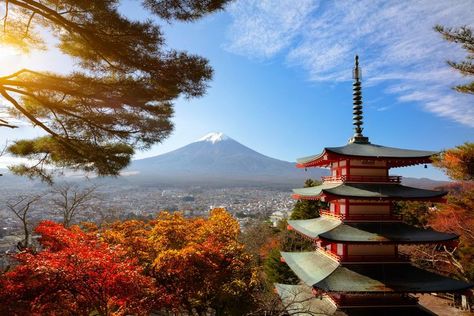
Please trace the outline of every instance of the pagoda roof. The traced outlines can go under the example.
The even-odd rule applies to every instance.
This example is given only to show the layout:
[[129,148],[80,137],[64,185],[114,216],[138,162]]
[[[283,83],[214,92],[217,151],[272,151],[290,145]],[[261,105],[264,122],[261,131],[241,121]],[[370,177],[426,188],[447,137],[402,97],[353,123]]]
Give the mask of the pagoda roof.
[[377,198],[400,199],[435,199],[440,198],[448,193],[444,191],[437,191],[410,187],[399,184],[387,183],[342,183],[324,183],[318,186],[305,188],[293,189],[294,194],[293,197],[299,199],[320,199],[318,198],[324,195],[337,197],[358,198],[365,198],[370,199]]
[[[313,315],[317,314],[328,315],[334,315],[336,312],[337,308],[328,297],[316,298],[312,292],[312,288],[304,284],[298,285],[275,284],[275,288],[284,306],[286,311],[293,315],[295,314],[300,315]],[[338,313],[336,315],[345,315],[342,313]]]
[[343,224],[342,221],[336,218],[328,216],[319,216],[321,217],[311,219],[299,220],[288,220],[288,225],[292,227],[295,230],[299,232],[308,237],[315,239],[319,238],[320,235],[329,231]]
[[429,151],[405,149],[390,147],[368,143],[359,143],[355,142],[339,147],[326,147],[321,154],[301,158],[297,159],[297,166],[301,168],[308,167],[326,165],[333,161],[336,161],[345,158],[352,158],[380,159],[392,161],[393,162],[389,165],[393,167],[402,166],[413,164],[426,163],[431,163],[430,157],[438,153],[435,151]]
[[357,243],[428,243],[445,242],[457,239],[458,235],[450,233],[445,233],[439,232],[429,229],[418,228],[401,222],[342,222],[341,220],[327,216],[322,216],[318,218],[303,220],[289,220],[288,223],[292,228],[306,236],[316,239],[320,238],[327,241],[334,242]]
[[296,252],[292,253],[286,252],[281,253],[285,261],[297,276],[306,284],[327,292],[356,293],[419,293],[442,292],[454,292],[469,289],[472,285],[465,282],[456,280],[423,270],[406,263],[349,263],[341,264],[320,251],[312,252]]
[[298,277],[302,281],[308,286],[312,286],[330,276],[340,265],[340,263],[330,258],[320,251],[315,251],[311,252],[280,252],[285,262]]
[[349,308],[343,309],[344,311],[337,315],[346,316],[370,316],[374,315],[385,316],[401,316],[399,315],[408,316],[435,316],[438,315],[428,310],[420,305],[413,306],[395,306],[373,307],[365,307]]
[[418,304],[410,306],[356,306],[348,308],[344,308],[338,309],[327,296],[317,297],[313,295],[311,287],[301,284],[297,285],[275,284],[275,288],[287,312],[291,315],[321,315],[348,316],[370,316],[374,315],[389,316],[397,316],[401,315],[408,316],[435,316],[435,314]]

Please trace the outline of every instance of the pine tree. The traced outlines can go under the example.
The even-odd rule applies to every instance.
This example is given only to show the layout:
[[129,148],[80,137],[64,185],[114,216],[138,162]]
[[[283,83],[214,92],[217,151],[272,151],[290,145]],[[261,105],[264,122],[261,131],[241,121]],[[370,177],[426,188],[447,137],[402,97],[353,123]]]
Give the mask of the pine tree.
[[[191,98],[203,95],[212,76],[212,70],[205,58],[166,48],[165,41],[158,25],[149,20],[144,22],[129,20],[118,12],[119,0],[98,0],[92,1],[70,0],[10,0],[3,2],[0,12],[3,17],[0,27],[0,44],[14,47],[26,53],[34,49],[47,49],[49,44],[45,38],[54,37],[61,52],[71,57],[75,63],[75,70],[67,75],[53,72],[39,72],[32,69],[24,69],[0,78],[0,97],[11,105],[11,115],[24,119],[46,132],[46,136],[30,140],[19,140],[9,147],[8,151],[15,156],[34,159],[39,162],[33,166],[19,165],[12,168],[13,172],[50,181],[52,177],[43,166],[50,165],[95,172],[99,175],[117,175],[130,161],[135,149],[146,149],[167,137],[172,130],[173,100],[179,97]],[[212,12],[222,9],[229,0],[142,0],[142,5],[151,13],[167,22],[175,20],[192,21]],[[15,127],[11,122],[0,120],[0,127]]]
[[[467,51],[468,55],[465,60],[460,62],[448,61],[449,65],[460,72],[466,76],[474,76],[474,38],[473,31],[469,27],[465,26],[458,28],[447,28],[440,25],[435,26],[435,30],[441,34],[442,34],[443,38],[451,42],[457,43],[461,44],[463,49]],[[455,90],[462,93],[474,94],[474,80],[472,82],[454,87]]]
[[[298,200],[295,204],[290,219],[292,220],[309,219],[319,217],[319,213],[320,209],[324,207],[325,203],[320,201],[306,200]],[[306,179],[304,187],[311,187],[316,186],[321,184],[320,182],[312,179]]]

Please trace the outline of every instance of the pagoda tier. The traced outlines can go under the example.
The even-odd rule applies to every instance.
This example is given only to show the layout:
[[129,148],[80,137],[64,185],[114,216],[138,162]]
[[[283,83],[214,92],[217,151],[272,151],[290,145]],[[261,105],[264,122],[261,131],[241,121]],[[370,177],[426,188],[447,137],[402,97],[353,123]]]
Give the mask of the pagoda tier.
[[418,300],[414,297],[410,296],[396,295],[385,295],[381,297],[366,295],[353,297],[349,297],[338,295],[320,295],[311,287],[302,284],[298,285],[275,284],[276,291],[280,296],[283,304],[287,311],[291,315],[322,315],[345,316],[368,316],[376,315],[397,316],[401,315],[408,316],[431,316],[435,315],[418,304]]
[[384,307],[368,306],[352,308],[345,308],[338,315],[339,311],[332,315],[336,316],[375,316],[373,315],[382,316],[401,316],[399,315],[408,316],[436,316],[436,315],[423,307],[423,306],[418,305],[414,306],[388,306]]
[[[328,166],[334,163],[350,160],[354,163],[353,166],[359,166],[359,161],[364,162],[367,166],[374,165],[383,166],[388,168],[395,167],[399,167],[427,163],[431,163],[430,157],[438,153],[433,151],[425,151],[404,149],[389,147],[367,143],[358,143],[354,142],[340,147],[326,147],[321,154],[297,159],[297,168],[317,167]],[[379,161],[379,164],[375,164],[374,161]]]
[[437,202],[443,202],[442,197],[448,192],[421,189],[405,186],[399,184],[383,183],[363,183],[341,182],[335,183],[329,182],[325,182],[318,186],[296,189],[293,190],[293,199],[321,200],[326,202],[343,198],[370,200],[371,199],[382,200],[421,200]]
[[288,220],[289,228],[305,236],[315,240],[320,240],[324,243],[367,244],[371,243],[376,244],[418,244],[445,243],[457,240],[458,235],[450,233],[445,233],[439,232],[429,229],[418,228],[401,222],[343,222],[342,220],[329,216],[320,216],[322,217],[305,220]]
[[472,286],[468,283],[449,278],[417,268],[408,263],[342,263],[335,260],[322,251],[318,250],[311,252],[282,252],[282,257],[295,274],[307,285],[327,293],[375,293],[379,294],[386,293],[421,293],[454,292],[465,290]]

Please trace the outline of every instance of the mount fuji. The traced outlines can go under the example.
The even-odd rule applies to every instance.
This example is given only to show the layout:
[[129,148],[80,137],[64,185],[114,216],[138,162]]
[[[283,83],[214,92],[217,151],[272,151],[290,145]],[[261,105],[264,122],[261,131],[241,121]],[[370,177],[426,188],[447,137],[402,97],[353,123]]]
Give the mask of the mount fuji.
[[208,182],[243,183],[256,184],[260,183],[301,184],[308,178],[319,179],[322,175],[327,175],[328,171],[324,169],[312,168],[306,172],[295,167],[295,163],[275,159],[259,153],[249,148],[220,132],[208,134],[194,142],[173,151],[157,156],[133,161],[128,170],[136,176],[165,181]]

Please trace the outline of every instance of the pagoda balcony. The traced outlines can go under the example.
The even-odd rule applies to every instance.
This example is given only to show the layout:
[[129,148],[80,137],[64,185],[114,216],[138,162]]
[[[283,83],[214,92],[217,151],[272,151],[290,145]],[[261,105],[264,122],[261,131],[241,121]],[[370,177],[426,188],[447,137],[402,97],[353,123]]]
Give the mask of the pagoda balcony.
[[335,214],[331,212],[328,210],[320,210],[320,215],[330,216],[337,219],[348,221],[398,221],[402,220],[402,216],[401,215],[389,214],[352,214],[354,215],[348,214]]
[[357,263],[363,262],[364,263],[372,263],[376,262],[383,263],[406,263],[410,262],[410,256],[405,254],[399,253],[395,255],[339,255],[329,250],[322,247],[317,249],[333,259],[344,264]]
[[401,176],[372,176],[352,175],[341,175],[337,176],[325,176],[321,177],[323,182],[360,182],[365,183],[363,182],[374,183],[394,183],[398,184],[401,183]]
[[368,262],[384,262],[397,263],[410,262],[410,259],[408,255],[399,253],[399,254],[395,256],[385,255],[350,255],[344,256],[340,258],[341,263],[345,263]]
[[409,306],[418,304],[418,299],[411,295],[392,295],[388,294],[380,295],[374,295],[366,294],[360,295],[354,294],[356,295],[332,295],[331,298],[338,306],[343,307],[373,306]]

